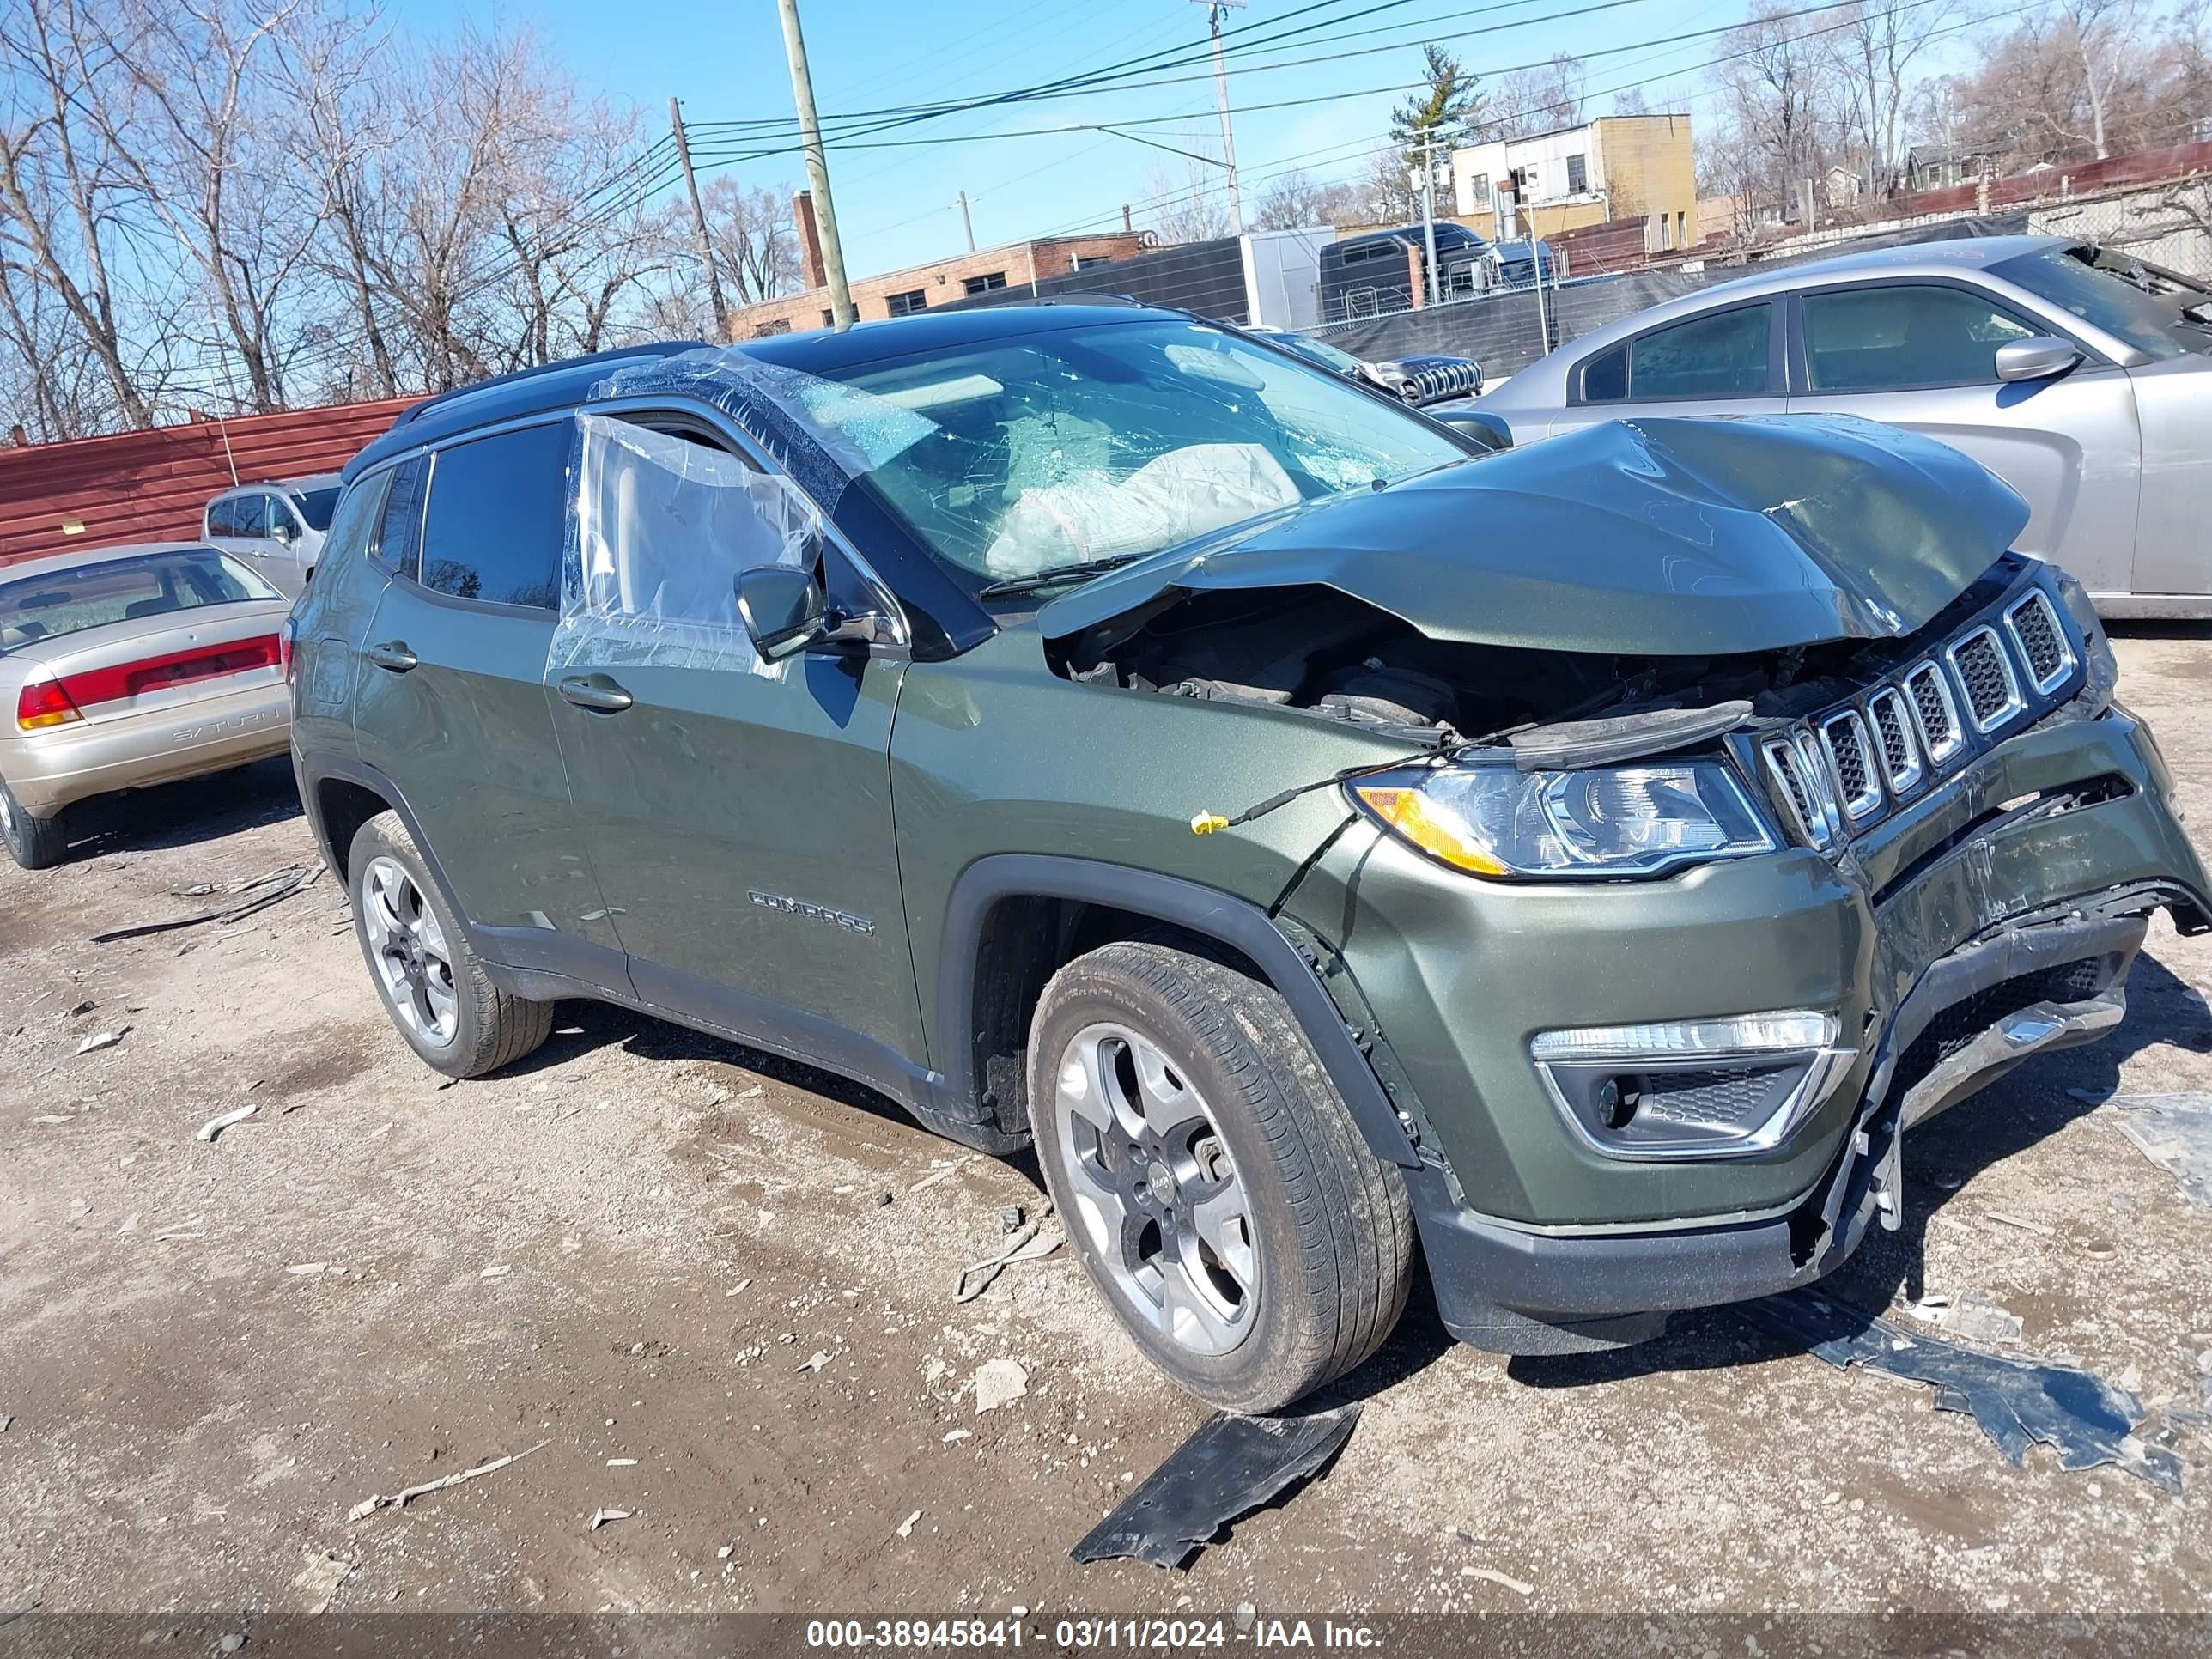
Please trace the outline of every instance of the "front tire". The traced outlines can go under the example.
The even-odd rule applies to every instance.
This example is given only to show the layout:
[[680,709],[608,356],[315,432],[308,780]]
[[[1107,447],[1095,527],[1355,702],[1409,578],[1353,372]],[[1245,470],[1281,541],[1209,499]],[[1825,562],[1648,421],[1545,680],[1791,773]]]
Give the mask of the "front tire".
[[1048,982],[1032,1021],[1029,1096],[1037,1154],[1049,1190],[1086,1271],[1142,1350],[1185,1389],[1224,1409],[1256,1413],[1284,1407],[1362,1363],[1383,1342],[1402,1312],[1410,1279],[1414,1233],[1400,1173],[1369,1150],[1284,1001],[1272,988],[1223,963],[1155,943],[1116,943],[1070,962]]
[[504,993],[489,977],[398,815],[387,811],[369,819],[354,836],[347,863],[355,928],[373,984],[395,1026],[420,1057],[434,1069],[456,1079],[477,1078],[514,1062],[541,1047],[550,1033],[554,1006]]
[[68,842],[58,817],[41,819],[28,814],[0,780],[0,836],[15,861],[26,871],[43,870],[61,863],[68,853]]

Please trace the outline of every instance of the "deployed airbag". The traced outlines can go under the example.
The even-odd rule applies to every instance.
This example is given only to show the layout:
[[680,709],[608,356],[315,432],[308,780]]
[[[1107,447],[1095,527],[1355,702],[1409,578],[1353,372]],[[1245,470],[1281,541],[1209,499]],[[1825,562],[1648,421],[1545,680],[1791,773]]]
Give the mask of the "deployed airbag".
[[1188,446],[1152,459],[1117,481],[1094,471],[1028,489],[1009,507],[984,558],[988,571],[1001,578],[1030,574],[1042,569],[1176,544],[1299,501],[1298,489],[1273,455],[1258,445],[1210,443]]

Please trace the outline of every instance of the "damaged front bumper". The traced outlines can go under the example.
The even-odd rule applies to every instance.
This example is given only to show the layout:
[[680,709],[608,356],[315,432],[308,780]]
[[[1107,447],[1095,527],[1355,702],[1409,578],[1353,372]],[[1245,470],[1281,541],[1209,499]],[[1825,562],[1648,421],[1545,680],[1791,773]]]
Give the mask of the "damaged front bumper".
[[[1817,1279],[1842,1263],[1873,1224],[1899,1223],[1902,1132],[2039,1054],[2096,1039],[2124,1017],[2126,977],[2154,910],[2169,907],[2187,932],[2208,925],[2206,873],[2167,805],[2168,776],[2146,731],[2116,705],[2093,718],[2057,717],[1992,746],[1932,796],[1832,855],[1802,849],[1594,891],[1480,884],[1438,869],[1381,836],[1347,835],[1301,886],[1290,908],[1322,939],[1340,939],[1336,990],[1418,1139],[1423,1164],[1408,1180],[1444,1322],[1458,1338],[1503,1352],[1558,1352],[1645,1339],[1670,1311],[1758,1297]],[[1784,1009],[1827,1010],[1838,1035],[1819,1085],[1778,1143],[1745,1154],[1635,1162],[1590,1144],[1529,1055],[1537,1034],[1558,1027],[1700,1020]]]

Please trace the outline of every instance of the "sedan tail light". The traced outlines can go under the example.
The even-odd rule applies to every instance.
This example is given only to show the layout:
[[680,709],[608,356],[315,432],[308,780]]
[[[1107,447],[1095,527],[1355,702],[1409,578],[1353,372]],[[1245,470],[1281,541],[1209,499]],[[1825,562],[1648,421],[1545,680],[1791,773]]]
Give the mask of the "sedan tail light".
[[293,618],[288,616],[281,625],[276,638],[279,659],[284,681],[288,685],[292,683],[294,672],[294,653],[296,636],[296,626]]
[[22,686],[19,694],[15,720],[21,731],[30,732],[82,720],[83,716],[70,696],[64,682],[55,680],[33,681]]
[[137,697],[141,694],[288,664],[285,643],[276,633],[84,671],[56,679],[27,684],[18,696],[17,724],[27,732],[83,719],[82,709]]

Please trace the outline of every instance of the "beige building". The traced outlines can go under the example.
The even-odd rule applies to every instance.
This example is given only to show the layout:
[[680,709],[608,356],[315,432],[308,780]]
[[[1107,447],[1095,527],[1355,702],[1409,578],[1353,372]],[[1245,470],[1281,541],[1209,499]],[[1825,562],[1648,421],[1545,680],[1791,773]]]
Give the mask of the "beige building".
[[[1140,235],[1133,232],[1040,239],[968,252],[941,261],[849,282],[857,315],[863,320],[912,314],[970,295],[1030,284],[1091,265],[1133,257],[1142,250]],[[803,264],[810,286],[805,291],[733,310],[730,334],[734,341],[830,326],[832,315],[809,192],[801,191],[793,200]]]
[[1458,216],[1487,233],[1518,239],[1532,220],[1538,234],[1547,237],[1587,226],[1632,219],[1644,221],[1645,252],[1656,254],[1693,246],[1700,238],[1691,124],[1687,113],[1601,117],[1583,125],[1461,148],[1451,154],[1453,186]]

